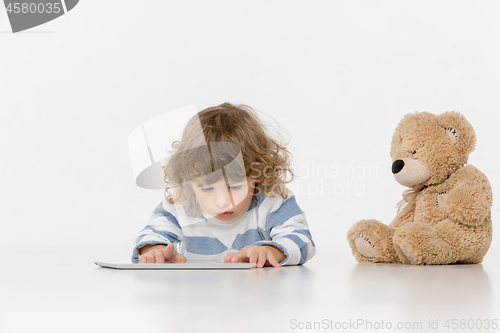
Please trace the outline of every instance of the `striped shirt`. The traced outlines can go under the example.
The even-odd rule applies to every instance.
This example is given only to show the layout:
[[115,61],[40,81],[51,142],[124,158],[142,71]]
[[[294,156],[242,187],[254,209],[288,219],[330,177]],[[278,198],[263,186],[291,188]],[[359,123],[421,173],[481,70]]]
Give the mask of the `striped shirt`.
[[300,265],[313,257],[315,253],[315,245],[312,239],[304,213],[297,204],[294,196],[289,190],[289,195],[284,199],[280,196],[268,197],[258,194],[258,200],[252,200],[250,207],[242,217],[238,218],[236,227],[233,223],[228,224],[226,233],[218,220],[208,218],[204,215],[190,216],[189,209],[178,205],[172,205],[163,200],[154,211],[147,226],[138,234],[131,261],[137,264],[139,255],[138,249],[148,244],[155,245],[160,244],[167,245],[172,243],[176,245],[176,251],[183,255],[188,260],[222,261],[229,252],[236,252],[248,245],[273,245],[282,250],[286,257],[280,264],[285,265]]

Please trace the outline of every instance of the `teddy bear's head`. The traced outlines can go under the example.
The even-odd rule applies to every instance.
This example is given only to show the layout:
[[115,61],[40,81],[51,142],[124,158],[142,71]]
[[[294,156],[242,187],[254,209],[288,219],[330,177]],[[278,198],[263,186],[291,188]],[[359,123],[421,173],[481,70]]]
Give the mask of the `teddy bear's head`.
[[476,136],[473,128],[463,115],[457,112],[452,111],[437,115],[426,112],[417,112],[406,115],[398,125],[393,136],[391,145],[392,171],[396,180],[403,185],[417,190],[429,185],[438,184],[445,180],[454,172],[467,163],[469,154],[475,149]]

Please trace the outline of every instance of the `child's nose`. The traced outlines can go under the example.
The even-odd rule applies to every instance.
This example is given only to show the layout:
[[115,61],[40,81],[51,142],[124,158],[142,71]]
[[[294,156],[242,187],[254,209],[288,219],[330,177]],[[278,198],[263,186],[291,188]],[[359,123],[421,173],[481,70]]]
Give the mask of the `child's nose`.
[[220,190],[217,195],[215,199],[215,203],[218,209],[219,208],[229,208],[231,202],[228,190]]

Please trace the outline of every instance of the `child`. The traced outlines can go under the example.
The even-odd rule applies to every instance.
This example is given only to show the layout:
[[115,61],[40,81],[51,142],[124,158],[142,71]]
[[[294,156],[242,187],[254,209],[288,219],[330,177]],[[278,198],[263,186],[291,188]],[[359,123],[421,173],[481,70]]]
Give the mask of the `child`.
[[132,258],[133,262],[146,263],[183,262],[187,260],[201,260],[256,263],[256,267],[303,264],[315,255],[315,248],[306,220],[293,195],[284,185],[292,179],[287,179],[288,174],[293,178],[290,168],[290,152],[266,133],[263,125],[251,108],[224,103],[204,110],[190,120],[184,129],[181,141],[174,142],[172,156],[164,170],[166,183],[165,198],[154,211],[149,223],[138,235]]

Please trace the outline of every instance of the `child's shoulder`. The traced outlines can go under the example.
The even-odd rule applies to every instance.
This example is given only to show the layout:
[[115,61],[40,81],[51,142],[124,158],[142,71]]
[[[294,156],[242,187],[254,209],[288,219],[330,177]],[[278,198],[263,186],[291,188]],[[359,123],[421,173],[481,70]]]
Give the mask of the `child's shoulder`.
[[189,213],[193,211],[194,211],[194,207],[191,206],[193,205],[189,205],[183,204],[185,205],[175,203],[173,204],[169,203],[166,199],[163,199],[158,205],[155,209],[153,213],[156,214],[163,214],[168,213],[174,215],[176,218],[180,215],[190,215]]
[[168,201],[164,199],[156,206],[156,207],[153,212],[153,214],[158,215],[172,215],[176,217],[178,216],[177,212],[176,205],[168,203]]
[[153,212],[153,216],[152,219],[163,216],[164,217],[171,222],[178,224],[179,226],[183,228],[189,225],[198,223],[208,220],[201,212],[197,212],[192,205],[171,204],[166,200],[162,200]]
[[287,189],[286,195],[284,198],[280,195],[265,196],[261,194],[258,195],[258,200],[257,204],[261,210],[272,212],[277,210],[284,205],[288,206],[292,204],[294,205],[296,204],[295,200],[295,196],[291,190]]

